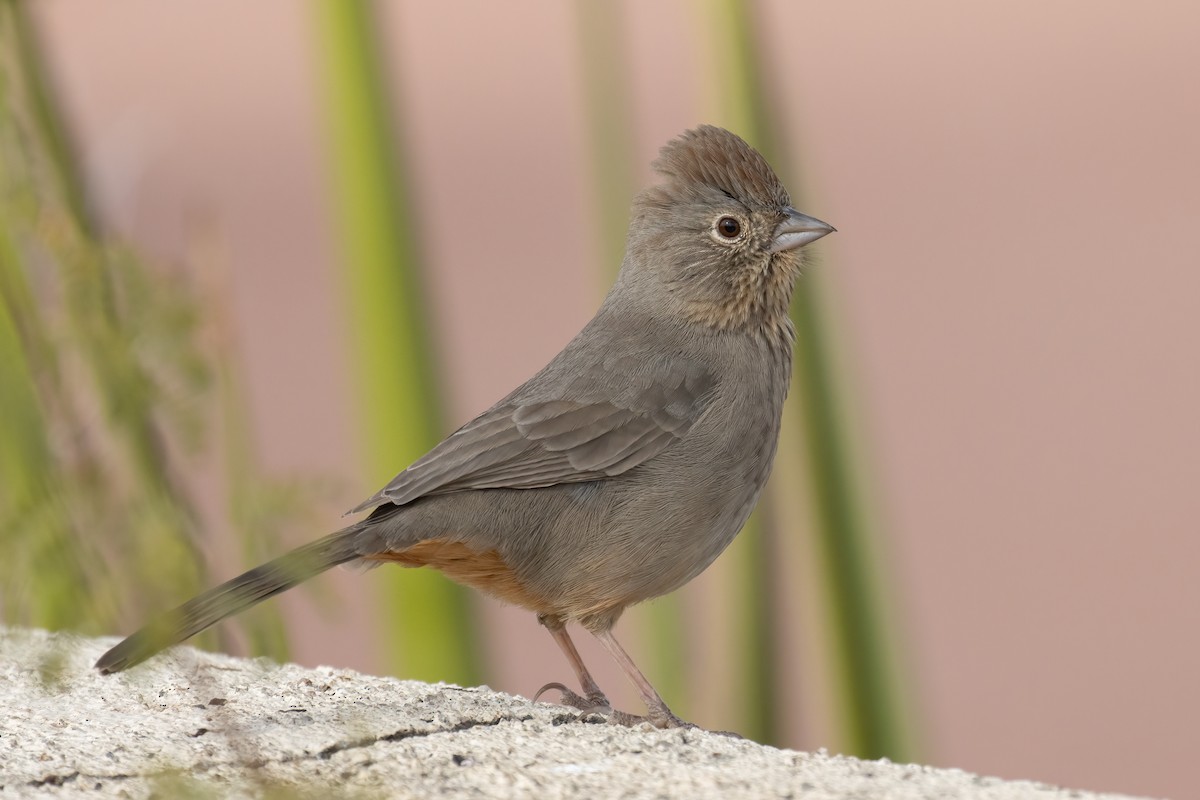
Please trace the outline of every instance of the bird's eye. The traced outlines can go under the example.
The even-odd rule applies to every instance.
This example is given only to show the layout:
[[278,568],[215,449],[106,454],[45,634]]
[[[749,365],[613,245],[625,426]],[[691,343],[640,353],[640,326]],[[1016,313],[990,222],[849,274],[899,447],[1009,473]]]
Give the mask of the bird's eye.
[[730,216],[725,216],[718,220],[715,227],[718,234],[725,239],[735,239],[742,233],[742,223],[737,219]]

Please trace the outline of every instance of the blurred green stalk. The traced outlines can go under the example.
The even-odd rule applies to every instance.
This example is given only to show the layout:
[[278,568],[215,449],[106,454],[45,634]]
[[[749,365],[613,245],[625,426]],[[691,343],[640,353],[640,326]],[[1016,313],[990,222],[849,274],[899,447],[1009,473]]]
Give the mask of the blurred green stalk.
[[622,29],[624,21],[623,5],[605,0],[576,0],[575,20],[580,52],[589,140],[592,155],[590,175],[596,215],[596,227],[603,267],[603,290],[607,291],[622,262],[631,200],[637,188],[634,173],[633,113],[630,98],[631,80],[628,74],[625,42]]
[[[854,472],[851,445],[838,396],[838,374],[831,342],[833,327],[827,317],[819,273],[812,270],[803,276],[792,307],[797,333],[793,397],[800,401],[818,530],[817,535],[827,579],[826,589],[842,688],[843,725],[850,752],[865,757],[909,758],[909,736],[903,720],[896,661],[887,632],[880,573],[876,569],[859,475]],[[728,77],[724,99],[740,134],[754,144],[783,175],[794,175],[787,162],[779,110],[783,97],[770,91],[765,78],[766,48],[756,34],[756,3],[745,0],[713,0],[714,27],[730,45],[730,52],[720,71]]]
[[[604,0],[575,0],[575,18],[591,153],[590,178],[596,222],[594,226],[601,266],[599,273],[605,292],[615,277],[623,259],[630,204],[636,188],[634,173],[633,116],[629,93],[631,85],[626,66],[622,5]],[[686,719],[689,705],[686,662],[687,644],[682,601],[678,592],[648,602],[637,614],[643,624],[638,627],[640,662],[669,705]]]
[[[788,673],[780,669],[783,659],[776,632],[779,621],[776,606],[779,597],[778,582],[772,539],[780,534],[761,507],[752,516],[724,557],[728,561],[737,595],[729,600],[736,610],[735,649],[743,657],[737,667],[745,700],[742,704],[746,716],[746,736],[764,743],[782,745],[781,719],[779,713],[780,682]],[[729,118],[738,121],[732,126],[734,131],[754,144],[756,140],[751,125],[753,102],[739,92],[728,92],[720,99]],[[735,59],[730,59],[721,65],[722,70],[737,71],[743,66]],[[733,85],[740,86],[742,81],[734,80]]]
[[[421,283],[416,206],[407,198],[402,159],[403,147],[390,118],[373,5],[365,0],[316,0],[315,13],[324,65],[324,85],[337,208],[343,239],[345,269],[359,385],[363,437],[373,489],[438,442],[444,432],[425,301]],[[465,590],[431,570],[388,571],[381,623],[391,664],[404,677],[474,684],[480,680],[476,633]]]

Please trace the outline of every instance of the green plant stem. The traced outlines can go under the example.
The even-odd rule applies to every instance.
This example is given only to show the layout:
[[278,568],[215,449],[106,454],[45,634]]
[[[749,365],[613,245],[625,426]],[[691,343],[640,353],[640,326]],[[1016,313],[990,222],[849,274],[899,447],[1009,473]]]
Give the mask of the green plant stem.
[[632,82],[628,73],[621,4],[600,0],[575,0],[576,18],[591,155],[591,182],[597,215],[596,224],[603,261],[603,283],[605,290],[615,276],[623,258],[630,200],[636,188],[634,172],[633,112],[630,97]]
[[[802,277],[792,309],[797,332],[793,397],[800,401],[807,447],[806,452],[817,521],[817,540],[828,580],[826,586],[842,692],[843,723],[850,751],[865,758],[886,757],[899,760],[909,757],[908,735],[902,717],[895,662],[884,619],[882,577],[875,568],[860,479],[854,468],[850,439],[838,399],[838,372],[830,337],[833,326],[828,319],[820,279],[812,272]],[[782,96],[767,85],[766,50],[755,29],[757,5],[751,0],[719,0],[715,7],[719,28],[727,35],[732,53],[724,68],[730,79],[726,90],[741,132],[785,175],[794,175],[787,162],[778,110]]]
[[[635,189],[632,131],[633,115],[630,99],[631,83],[626,66],[622,6],[603,0],[575,0],[575,18],[590,149],[590,179],[601,263],[601,283],[607,288],[619,270],[624,253],[629,204]],[[675,593],[651,601],[637,611],[642,666],[672,709],[686,717],[690,703],[685,680],[687,641],[681,597]]]
[[[316,0],[315,13],[324,63],[324,84],[333,171],[340,225],[358,379],[363,436],[372,480],[381,484],[437,442],[443,432],[425,300],[420,278],[415,205],[406,198],[401,143],[391,122],[371,4],[365,0]],[[475,632],[465,591],[430,570],[387,573],[384,609],[395,610],[382,621],[392,666],[409,678],[476,683],[479,677]]]

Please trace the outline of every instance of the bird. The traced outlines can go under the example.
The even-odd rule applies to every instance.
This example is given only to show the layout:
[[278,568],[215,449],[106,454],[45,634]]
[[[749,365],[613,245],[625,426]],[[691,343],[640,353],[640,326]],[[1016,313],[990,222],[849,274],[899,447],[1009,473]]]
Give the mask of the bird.
[[[561,650],[579,682],[580,694],[555,681],[537,692],[558,691],[561,704],[629,725],[647,721],[662,729],[689,725],[673,713],[612,632],[625,608],[680,588],[710,565],[732,541],[752,512],[772,468],[791,373],[794,332],[788,308],[802,265],[800,249],[836,230],[831,225],[796,210],[786,189],[761,153],[726,129],[701,124],[666,143],[652,165],[658,179],[634,198],[621,269],[595,315],[545,368],[445,439],[350,512],[368,516],[215,587],[158,616],[105,653],[94,665],[103,674],[123,671],[226,618],[338,565],[432,567],[460,583],[533,612]],[[646,708],[645,716],[615,710],[588,670],[567,630],[570,622],[593,634],[636,688]]]

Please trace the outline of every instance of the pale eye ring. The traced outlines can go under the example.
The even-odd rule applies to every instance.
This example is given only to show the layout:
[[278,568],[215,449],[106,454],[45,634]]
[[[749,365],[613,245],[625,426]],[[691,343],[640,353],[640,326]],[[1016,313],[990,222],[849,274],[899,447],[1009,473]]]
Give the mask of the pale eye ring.
[[726,215],[719,218],[714,224],[713,231],[720,240],[730,241],[734,241],[741,237],[743,230],[743,224],[739,219],[733,216]]

